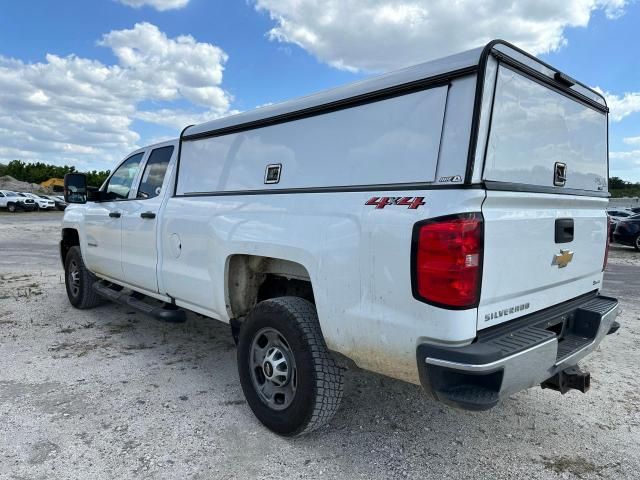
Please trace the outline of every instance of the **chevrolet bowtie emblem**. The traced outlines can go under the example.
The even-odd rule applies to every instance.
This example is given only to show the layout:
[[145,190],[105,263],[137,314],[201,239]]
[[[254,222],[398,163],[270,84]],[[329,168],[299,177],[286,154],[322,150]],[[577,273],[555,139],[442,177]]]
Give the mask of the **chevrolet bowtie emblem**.
[[571,250],[561,249],[559,254],[555,254],[553,260],[552,265],[557,265],[559,269],[566,267],[573,259],[574,254]]

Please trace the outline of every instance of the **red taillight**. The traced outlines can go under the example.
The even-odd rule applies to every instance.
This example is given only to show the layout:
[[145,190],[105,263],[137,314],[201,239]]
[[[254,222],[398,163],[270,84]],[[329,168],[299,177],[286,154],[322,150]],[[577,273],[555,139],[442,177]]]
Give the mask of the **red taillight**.
[[483,219],[481,213],[470,213],[438,218],[417,224],[414,228],[413,265],[413,286],[414,296],[418,299],[441,307],[459,309],[477,307],[479,300],[483,251]]
[[608,260],[609,249],[610,247],[611,225],[612,222],[610,217],[607,216],[607,221],[606,242],[605,253],[602,271],[603,271],[603,273],[606,268]]

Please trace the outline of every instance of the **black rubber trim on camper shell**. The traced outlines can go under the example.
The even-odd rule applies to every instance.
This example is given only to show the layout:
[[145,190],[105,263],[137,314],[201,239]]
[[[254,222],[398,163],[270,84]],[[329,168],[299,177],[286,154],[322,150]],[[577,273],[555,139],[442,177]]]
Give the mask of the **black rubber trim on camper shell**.
[[430,183],[398,183],[396,184],[374,184],[343,186],[321,187],[306,187],[292,188],[270,189],[244,190],[222,191],[189,192],[175,196],[180,198],[189,197],[241,196],[248,195],[318,193],[359,192],[408,191],[422,191],[462,189],[468,190],[475,189],[485,189],[482,184],[465,185],[461,183],[441,185]]
[[195,125],[191,124],[193,125],[188,125],[181,130],[178,141],[178,148],[176,160],[174,180],[174,185],[173,196],[175,197],[177,194],[179,174],[179,170],[181,157],[181,153],[184,134],[186,130]]
[[540,193],[595,197],[608,198],[612,195],[606,191],[598,191],[550,186],[543,186],[510,182],[490,181],[484,181],[485,190],[491,190],[517,192]]
[[498,65],[508,69],[538,84],[548,88],[561,95],[576,101],[592,109],[605,114],[609,112],[608,107],[597,102],[584,95],[569,88],[547,76],[533,69],[514,60],[510,57],[500,52],[493,52],[492,56],[497,59]]

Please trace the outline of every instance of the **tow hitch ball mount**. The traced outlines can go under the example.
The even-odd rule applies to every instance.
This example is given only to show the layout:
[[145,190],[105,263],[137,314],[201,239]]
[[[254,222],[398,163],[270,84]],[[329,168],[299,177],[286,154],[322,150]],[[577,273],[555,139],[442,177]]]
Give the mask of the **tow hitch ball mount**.
[[541,384],[542,389],[550,389],[558,391],[562,394],[567,393],[570,389],[575,389],[585,393],[590,389],[590,373],[583,371],[578,367],[574,366],[561,371]]

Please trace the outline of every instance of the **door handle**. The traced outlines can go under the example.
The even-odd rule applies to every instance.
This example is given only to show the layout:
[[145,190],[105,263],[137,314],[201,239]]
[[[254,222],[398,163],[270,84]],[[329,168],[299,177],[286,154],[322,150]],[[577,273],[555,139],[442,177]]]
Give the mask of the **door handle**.
[[574,241],[574,220],[571,218],[561,218],[555,220],[555,243],[568,243]]
[[119,218],[121,217],[121,213],[119,212],[110,212],[109,215],[109,217],[114,218]]
[[144,212],[140,214],[140,217],[144,219],[154,219],[156,216],[156,214],[152,212]]

